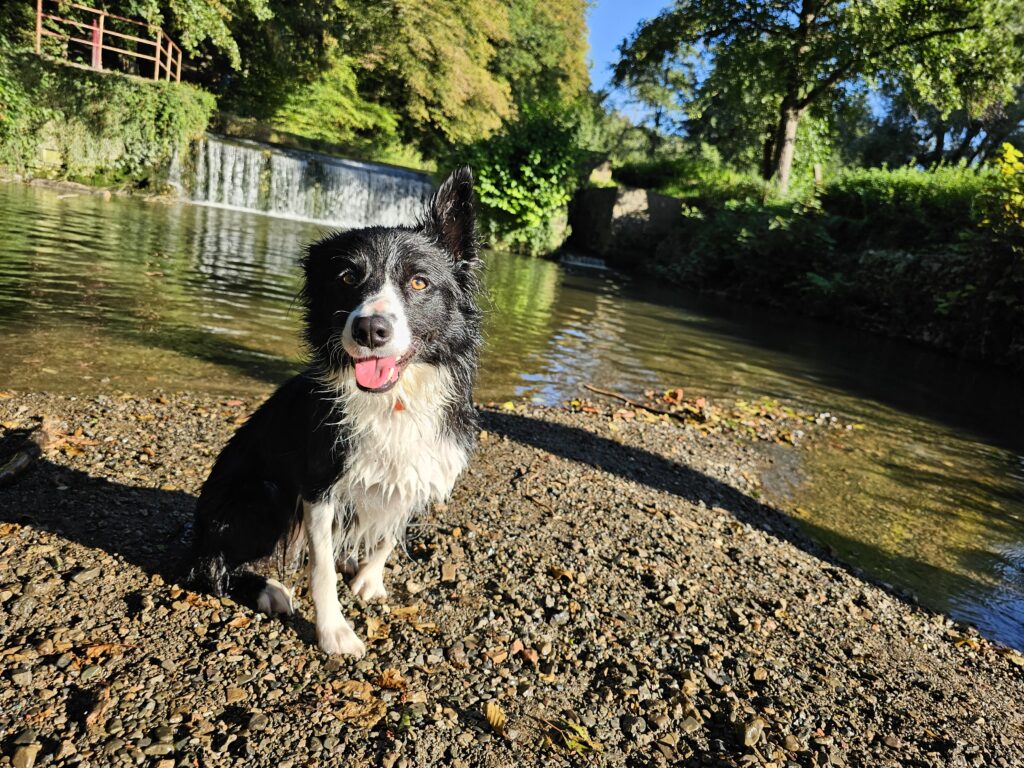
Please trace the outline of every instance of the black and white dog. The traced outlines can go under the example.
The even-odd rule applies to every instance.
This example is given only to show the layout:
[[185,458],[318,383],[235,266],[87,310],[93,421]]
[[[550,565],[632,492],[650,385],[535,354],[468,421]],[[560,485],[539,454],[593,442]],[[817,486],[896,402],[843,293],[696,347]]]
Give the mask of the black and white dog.
[[303,261],[306,340],[313,360],[306,371],[285,383],[240,427],[218,458],[202,490],[195,515],[193,579],[219,594],[231,592],[269,613],[292,612],[292,590],[259,571],[277,557],[297,564],[306,550],[319,646],[327,653],[361,655],[365,646],[342,615],[337,592],[336,561],[359,563],[350,590],[367,600],[386,596],[383,578],[385,563],[413,515],[431,502],[446,498],[466,465],[476,437],[476,415],[471,399],[480,342],[480,313],[476,303],[479,268],[471,171],[456,170],[437,190],[421,225],[411,228],[371,228],[332,235],[311,246]]

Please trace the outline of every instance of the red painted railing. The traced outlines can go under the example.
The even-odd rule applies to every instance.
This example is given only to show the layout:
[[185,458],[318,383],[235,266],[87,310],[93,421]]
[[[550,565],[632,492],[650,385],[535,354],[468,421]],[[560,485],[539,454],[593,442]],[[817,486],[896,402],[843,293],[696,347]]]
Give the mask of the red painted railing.
[[[102,10],[62,0],[36,0],[35,48],[37,53],[42,53],[44,37],[56,38],[68,44],[75,43],[85,46],[90,54],[90,64],[93,69],[102,70],[104,52],[152,63],[152,80],[181,80],[182,50],[161,28],[142,22],[108,13]],[[128,34],[127,30],[135,31],[140,28],[152,37]],[[61,14],[73,14],[79,18],[69,18]],[[70,45],[64,50],[67,57]],[[55,12],[47,12],[49,7]]]

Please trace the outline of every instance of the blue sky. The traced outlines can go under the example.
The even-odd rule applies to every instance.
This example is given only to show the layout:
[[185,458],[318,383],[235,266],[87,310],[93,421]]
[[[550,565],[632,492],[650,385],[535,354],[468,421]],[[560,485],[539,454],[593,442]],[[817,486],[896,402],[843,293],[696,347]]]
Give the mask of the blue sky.
[[618,57],[617,48],[624,38],[633,32],[640,21],[654,17],[664,8],[671,4],[670,0],[596,0],[591,5],[588,15],[590,51],[589,56],[591,78],[594,90],[598,90],[606,87],[610,78],[610,66],[616,62]]

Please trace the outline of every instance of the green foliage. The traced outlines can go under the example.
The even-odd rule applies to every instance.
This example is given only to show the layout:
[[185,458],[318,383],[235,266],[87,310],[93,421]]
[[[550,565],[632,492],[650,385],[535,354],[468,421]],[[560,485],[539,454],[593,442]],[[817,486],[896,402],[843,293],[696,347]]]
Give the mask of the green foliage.
[[155,26],[164,28],[182,47],[190,55],[197,56],[209,49],[226,58],[231,69],[238,69],[243,65],[233,27],[241,20],[249,18],[264,22],[272,17],[267,0],[115,0],[107,5],[107,9],[131,18],[139,18]]
[[1022,0],[938,0],[924,4],[915,0],[889,0],[885,2],[824,4],[815,0],[786,0],[770,3],[736,3],[729,0],[678,0],[668,9],[640,26],[622,48],[616,75],[618,83],[630,86],[641,73],[653,69],[671,70],[680,57],[702,76],[679,92],[694,124],[700,126],[702,137],[726,149],[737,137],[745,155],[744,170],[759,169],[765,177],[777,176],[782,194],[788,193],[795,141],[796,157],[813,155],[816,132],[800,134],[797,128],[810,116],[827,122],[851,91],[870,83],[897,83],[919,102],[928,101],[944,115],[961,106],[975,113],[1011,97],[1014,85],[1024,76],[1024,50],[1020,45]]
[[680,153],[672,157],[664,157],[623,164],[613,170],[613,178],[623,185],[655,190],[664,194],[685,199],[694,204],[722,204],[728,201],[760,202],[770,198],[772,191],[768,184],[756,174],[739,172],[723,164],[716,148],[702,144],[689,151]]
[[698,289],[824,316],[886,333],[921,338],[959,352],[1024,365],[1024,260],[1012,256],[1021,231],[991,228],[992,238],[984,237],[986,200],[1007,200],[1002,190],[1007,177],[1018,183],[1016,172],[1006,175],[951,166],[930,173],[914,169],[853,171],[840,175],[806,203],[730,201],[720,205],[698,201],[684,209],[684,217],[671,237],[661,243],[649,267],[656,274]]
[[940,168],[927,172],[912,168],[851,170],[843,172],[827,183],[821,195],[822,208],[837,218],[835,230],[841,240],[853,247],[916,248],[931,244],[954,243],[967,233],[974,234],[981,220],[980,198],[993,181],[993,173],[960,166]]
[[387,146],[397,141],[398,116],[385,107],[365,99],[358,92],[357,76],[349,58],[337,55],[331,66],[310,82],[298,84],[286,97],[282,105],[268,122],[276,128],[312,139],[339,144],[350,144],[371,136],[375,144]]
[[988,227],[997,239],[1003,242],[1020,255],[1024,257],[1024,153],[1006,142],[993,163],[996,173],[995,180],[981,202],[984,213],[983,224]]
[[30,53],[16,53],[0,48],[0,163],[22,172],[27,170],[73,180],[105,184],[148,183],[156,172],[167,166],[173,153],[203,133],[215,106],[214,97],[191,86],[145,80],[83,70],[44,60]]
[[549,250],[559,244],[559,221],[579,181],[577,135],[578,127],[571,114],[527,113],[489,138],[455,148],[444,165],[469,164],[476,175],[476,189],[481,208],[485,236],[496,245],[535,254]]

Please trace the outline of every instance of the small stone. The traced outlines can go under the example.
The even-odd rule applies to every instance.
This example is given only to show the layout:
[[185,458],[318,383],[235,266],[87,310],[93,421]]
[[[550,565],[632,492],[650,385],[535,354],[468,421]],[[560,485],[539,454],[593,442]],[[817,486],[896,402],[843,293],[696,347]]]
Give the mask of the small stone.
[[231,686],[226,689],[226,700],[229,705],[243,700],[247,697],[246,691],[240,688]]
[[743,739],[745,746],[751,747],[756,745],[760,739],[766,724],[764,720],[760,718],[756,718],[744,726],[743,735]]
[[451,665],[458,669],[468,669],[469,663],[462,643],[456,643],[448,649],[447,654],[448,660]]
[[701,729],[701,725],[694,717],[690,716],[683,720],[680,726],[683,732],[688,735],[692,734]]
[[902,745],[901,741],[896,735],[890,734],[884,737],[883,742],[885,745],[893,749],[900,749]]
[[22,668],[13,672],[11,678],[14,684],[20,687],[25,687],[31,684],[32,680],[32,674],[31,670]]
[[175,750],[173,744],[167,743],[156,743],[146,747],[143,751],[144,754],[150,756],[160,756],[170,754]]
[[20,732],[13,742],[13,744],[17,746],[22,745],[29,745],[36,742],[38,738],[38,732],[31,728],[26,728]]
[[101,570],[99,567],[93,567],[80,570],[72,576],[72,582],[79,585],[87,583],[95,579],[100,574]]
[[250,719],[248,725],[249,729],[254,731],[261,730],[267,727],[269,723],[269,718],[264,713],[254,713]]
[[97,665],[90,665],[81,670],[80,676],[81,681],[88,681],[98,676],[103,670]]
[[34,743],[25,745],[19,746],[15,752],[12,759],[12,764],[13,768],[31,768],[35,765],[36,758],[41,748],[40,743]]
[[791,734],[788,734],[784,740],[784,747],[787,751],[794,752],[798,752],[803,751],[803,746],[798,738]]

